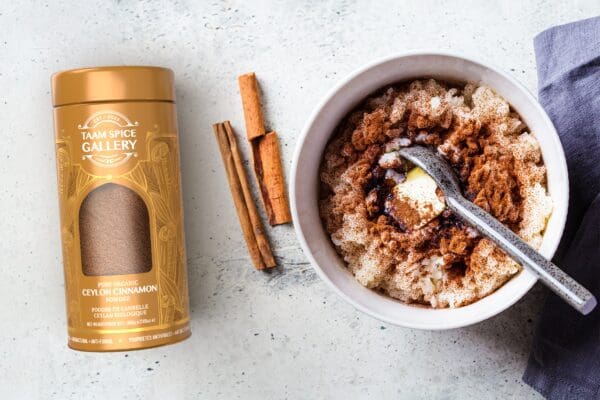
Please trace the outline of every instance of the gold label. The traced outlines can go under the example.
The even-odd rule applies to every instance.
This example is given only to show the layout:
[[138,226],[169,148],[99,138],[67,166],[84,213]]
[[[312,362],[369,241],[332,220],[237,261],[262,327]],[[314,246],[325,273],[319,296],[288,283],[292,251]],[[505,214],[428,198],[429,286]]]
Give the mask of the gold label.
[[[188,296],[179,169],[178,141],[174,104],[162,102],[133,102],[108,104],[84,104],[55,108],[55,119],[58,181],[61,213],[61,225],[69,333],[69,346],[80,350],[103,351],[141,348],[174,342],[189,336]],[[102,272],[102,261],[98,261],[86,274],[82,265],[82,231],[94,239],[79,223],[89,223],[79,214],[85,201],[98,189],[111,186],[106,184],[119,185],[133,191],[147,209],[147,225],[150,241],[151,265],[140,273]],[[88,251],[99,251],[102,243],[83,247]],[[117,245],[128,246],[128,239],[119,237]]]

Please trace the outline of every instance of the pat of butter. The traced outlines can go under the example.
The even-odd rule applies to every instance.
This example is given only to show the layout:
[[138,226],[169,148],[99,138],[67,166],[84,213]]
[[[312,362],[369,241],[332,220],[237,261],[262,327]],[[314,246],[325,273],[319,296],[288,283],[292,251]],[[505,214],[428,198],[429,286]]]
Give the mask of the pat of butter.
[[392,196],[386,203],[386,210],[399,224],[408,229],[418,229],[424,226],[444,211],[445,207],[445,201],[436,193],[437,185],[433,179],[419,167],[415,167],[407,173],[405,181],[394,186],[392,190]]

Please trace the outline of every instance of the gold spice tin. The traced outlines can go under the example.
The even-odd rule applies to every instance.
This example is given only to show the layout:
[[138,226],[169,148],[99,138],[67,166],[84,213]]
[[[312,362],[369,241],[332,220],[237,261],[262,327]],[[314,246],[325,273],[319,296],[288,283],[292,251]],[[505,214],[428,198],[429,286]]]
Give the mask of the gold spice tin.
[[190,336],[187,278],[180,182],[178,137],[172,71],[166,68],[133,66],[77,69],[58,73],[52,77],[59,199],[69,338],[68,345],[74,349],[88,351],[110,351],[145,348],[177,342]]

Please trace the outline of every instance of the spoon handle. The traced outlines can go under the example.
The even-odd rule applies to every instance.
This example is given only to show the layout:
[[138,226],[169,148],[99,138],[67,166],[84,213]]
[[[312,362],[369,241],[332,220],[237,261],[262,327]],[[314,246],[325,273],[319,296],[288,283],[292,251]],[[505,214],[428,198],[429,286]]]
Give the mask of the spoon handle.
[[554,264],[547,260],[518,236],[482,209],[464,198],[446,197],[448,207],[497,245],[515,260],[538,276],[541,281],[555,293],[580,312],[585,315],[592,311],[597,303],[596,299],[593,294]]

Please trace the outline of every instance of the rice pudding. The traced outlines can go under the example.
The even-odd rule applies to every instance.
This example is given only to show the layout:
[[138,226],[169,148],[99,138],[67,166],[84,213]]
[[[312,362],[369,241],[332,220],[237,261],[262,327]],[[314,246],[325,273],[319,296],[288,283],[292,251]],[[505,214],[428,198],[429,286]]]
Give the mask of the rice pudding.
[[[485,297],[518,273],[521,267],[493,244],[443,206],[443,195],[429,183],[423,173],[413,168],[396,153],[399,148],[416,144],[434,147],[450,164],[459,178],[463,195],[490,213],[535,248],[539,248],[547,221],[552,211],[552,203],[546,188],[546,172],[537,140],[518,115],[505,100],[490,88],[469,83],[463,84],[447,83],[431,79],[390,86],[371,96],[340,123],[325,151],[320,169],[320,215],[337,251],[360,284],[407,303],[416,303],[438,308],[463,306]],[[422,210],[417,214],[405,212],[410,208]],[[409,182],[420,191],[406,189]]]

